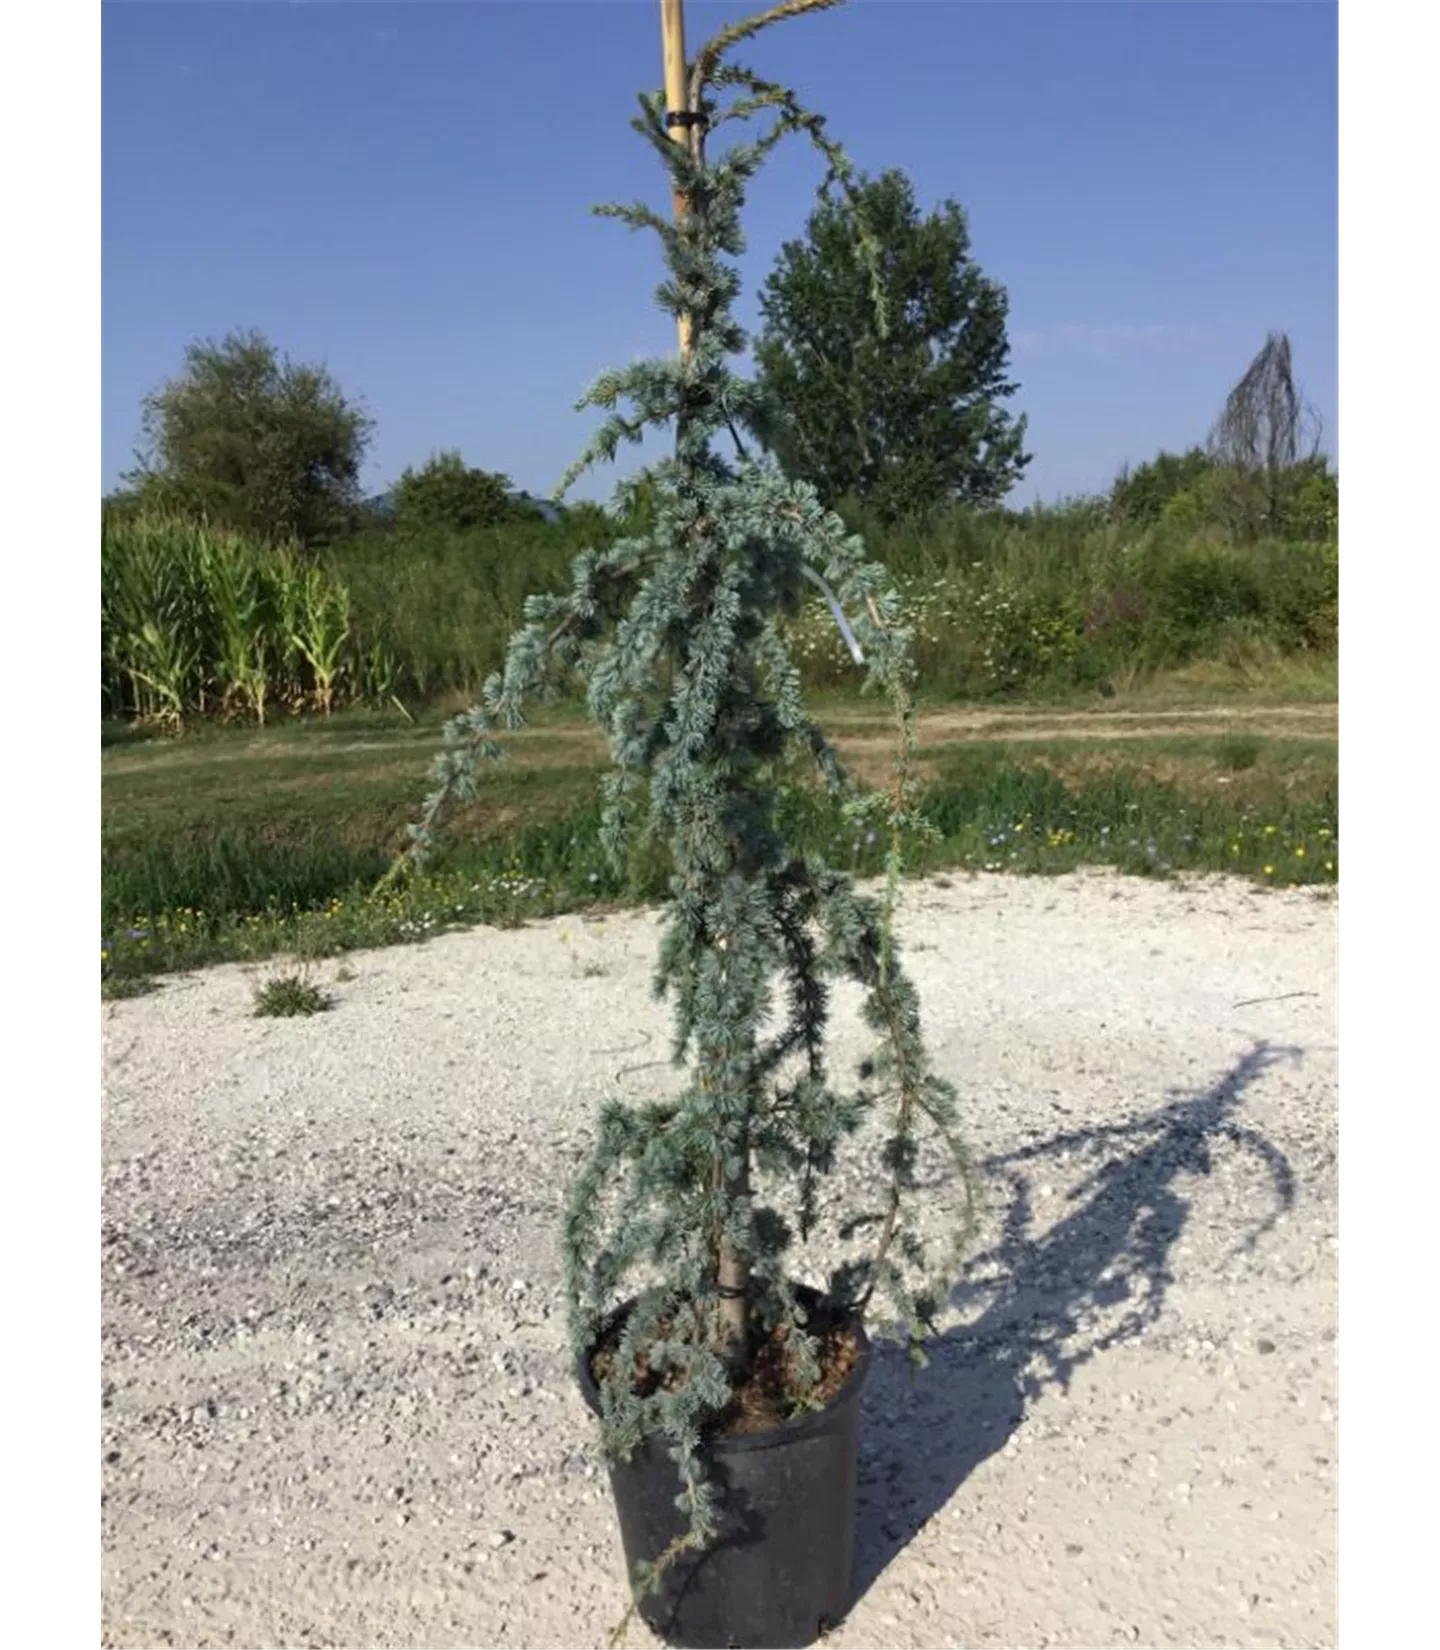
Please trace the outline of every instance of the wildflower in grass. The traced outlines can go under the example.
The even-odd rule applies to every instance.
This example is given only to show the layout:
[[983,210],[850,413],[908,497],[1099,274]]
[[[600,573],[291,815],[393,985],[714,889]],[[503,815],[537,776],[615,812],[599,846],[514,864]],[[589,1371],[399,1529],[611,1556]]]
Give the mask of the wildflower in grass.
[[1269,836],[1277,834],[1278,827],[1272,824],[1266,824],[1263,828],[1263,834]]
[[1272,864],[1268,864],[1263,867],[1264,874],[1267,876],[1274,876],[1276,867]]
[[1306,850],[1304,845],[1300,845],[1295,848],[1294,852],[1296,858],[1304,858],[1306,854]]
[[1323,868],[1328,872],[1334,872],[1334,865],[1332,861],[1326,861]]

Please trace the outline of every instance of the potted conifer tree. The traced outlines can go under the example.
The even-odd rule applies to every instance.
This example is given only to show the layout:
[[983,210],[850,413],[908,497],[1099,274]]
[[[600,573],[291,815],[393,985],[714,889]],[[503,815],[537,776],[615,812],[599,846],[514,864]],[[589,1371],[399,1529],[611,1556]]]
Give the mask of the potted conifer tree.
[[[918,1347],[944,1296],[954,1244],[937,1267],[912,1207],[923,1136],[930,1130],[963,1181],[953,1088],[932,1070],[922,1042],[917,995],[901,964],[891,926],[901,846],[919,821],[907,767],[912,671],[902,607],[883,570],[803,481],[787,478],[746,440],[763,422],[755,388],[730,365],[745,339],[732,314],[745,187],[782,136],[806,134],[828,163],[824,189],[849,190],[849,162],[792,92],[731,62],[731,49],[771,23],[839,0],[791,0],[724,31],[687,62],[678,0],[664,0],[667,93],[644,96],[634,127],[657,152],[672,185],[673,222],[641,204],[599,210],[658,234],[668,272],[657,298],[679,321],[681,354],[605,374],[582,400],[607,414],[572,476],[653,428],[674,431],[674,454],[646,471],[647,530],[576,558],[568,594],[535,596],[479,706],[451,722],[411,852],[423,858],[448,802],[474,795],[480,760],[500,755],[496,734],[522,725],[524,700],[578,676],[614,756],[605,784],[605,847],[622,859],[640,830],[667,844],[672,870],[655,986],[673,1004],[677,1092],[664,1104],[607,1103],[568,1204],[562,1236],[572,1338],[581,1390],[600,1420],[636,1604],[647,1622],[677,1645],[806,1645],[850,1606],[859,1395],[869,1361],[866,1316]],[[891,790],[856,792],[804,703],[785,628],[818,586],[867,676],[896,705],[900,758]],[[890,832],[888,889],[878,899],[786,841],[777,813],[788,764],[798,755],[853,812]],[[797,1283],[795,1241],[811,1241],[838,1149],[868,1125],[877,1137],[871,1206],[845,1208],[846,1247],[820,1288]],[[838,1083],[826,1059],[831,982],[858,982],[874,1047],[852,1084]],[[721,149],[725,132],[759,119],[760,135]],[[874,259],[873,243],[857,222],[857,256]]]

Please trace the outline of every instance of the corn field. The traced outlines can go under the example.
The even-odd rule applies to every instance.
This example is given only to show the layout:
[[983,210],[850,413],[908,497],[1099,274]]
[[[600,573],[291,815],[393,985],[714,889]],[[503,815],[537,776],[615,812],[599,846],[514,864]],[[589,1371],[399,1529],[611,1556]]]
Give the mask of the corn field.
[[192,718],[218,717],[262,724],[278,713],[310,710],[328,714],[344,701],[388,698],[391,671],[383,648],[358,646],[347,586],[292,548],[263,545],[234,532],[174,518],[142,517],[101,522],[102,711],[177,731]]
[[[502,658],[529,591],[562,589],[576,548],[607,544],[622,528],[597,515],[461,531],[371,532],[333,543],[312,558],[213,526],[162,515],[127,517],[102,513],[102,713],[176,730],[203,718],[262,723],[297,712],[322,713],[357,703],[381,709],[468,703]],[[1011,698],[1023,692],[1096,687],[1204,657],[1242,666],[1299,653],[1333,658],[1338,624],[1338,548],[1334,542],[1268,541],[1240,546],[1173,522],[1130,530],[1084,502],[1013,518],[962,512],[914,527],[870,528],[868,536],[905,594],[921,672],[938,696],[978,699]],[[817,597],[790,628],[806,687],[842,690],[855,683],[854,665],[824,601]]]

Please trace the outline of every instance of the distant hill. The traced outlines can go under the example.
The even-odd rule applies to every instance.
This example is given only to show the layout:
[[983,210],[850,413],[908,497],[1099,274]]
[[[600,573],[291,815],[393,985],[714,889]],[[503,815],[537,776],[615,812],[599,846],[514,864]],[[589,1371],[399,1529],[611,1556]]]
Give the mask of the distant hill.
[[511,492],[507,495],[513,502],[536,511],[548,522],[557,521],[562,513],[560,508],[548,500],[537,498],[522,490]]

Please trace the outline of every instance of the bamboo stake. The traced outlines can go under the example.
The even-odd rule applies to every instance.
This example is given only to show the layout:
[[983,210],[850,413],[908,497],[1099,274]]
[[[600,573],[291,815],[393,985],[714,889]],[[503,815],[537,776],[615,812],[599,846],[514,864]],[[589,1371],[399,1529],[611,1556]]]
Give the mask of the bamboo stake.
[[[661,0],[661,12],[667,115],[684,115],[692,109],[686,69],[683,0]],[[680,120],[666,123],[671,139],[694,153],[693,126]],[[681,359],[688,359],[692,346],[690,318],[681,314],[677,319]],[[673,213],[678,226],[688,206],[686,196],[677,190],[672,196]]]
[[[748,1366],[748,1263],[722,1238],[717,1258],[717,1280],[721,1329],[728,1363],[737,1374]],[[684,36],[683,0],[661,0],[667,115],[683,117],[694,110],[687,70]],[[693,123],[682,118],[666,121],[671,140],[684,145],[692,156],[700,153],[701,130]],[[737,1176],[727,1178],[718,1162],[716,1166],[716,1183],[731,1199],[749,1196],[748,1161]],[[690,316],[677,316],[681,358],[688,361],[694,345]],[[674,191],[672,205],[677,227],[690,207],[684,192]]]

